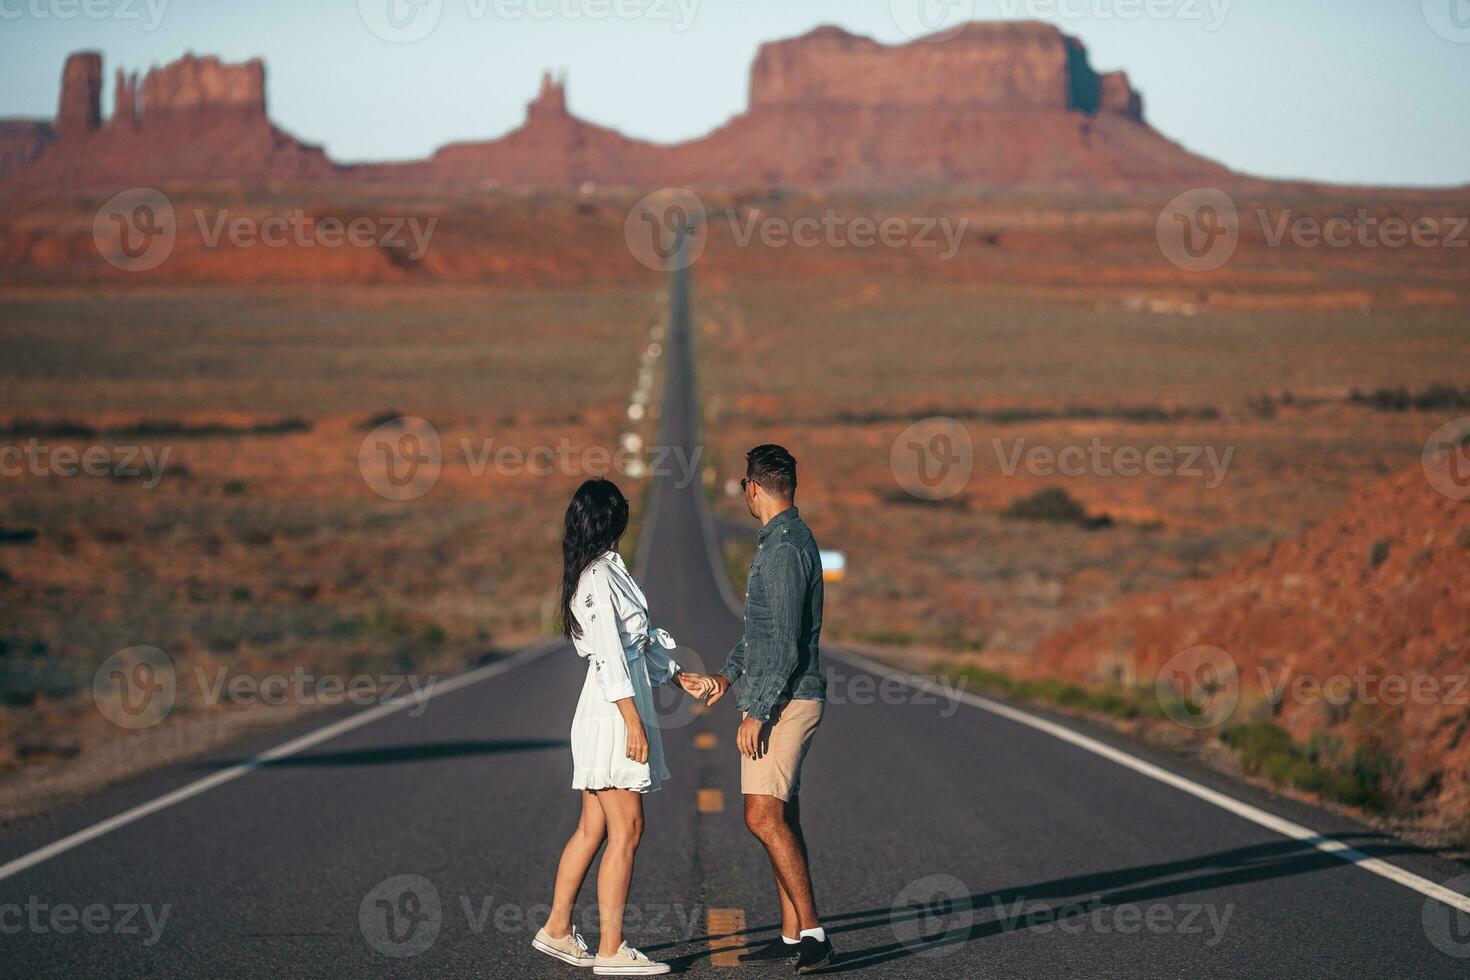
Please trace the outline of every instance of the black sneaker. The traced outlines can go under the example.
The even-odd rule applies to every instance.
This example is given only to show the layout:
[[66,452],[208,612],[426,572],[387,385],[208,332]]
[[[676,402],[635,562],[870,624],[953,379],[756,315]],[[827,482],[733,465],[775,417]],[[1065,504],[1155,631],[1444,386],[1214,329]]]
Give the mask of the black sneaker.
[[803,937],[798,948],[798,957],[795,969],[796,973],[802,974],[814,971],[835,963],[835,952],[831,942],[825,939],[820,941],[812,937]]
[[767,944],[745,953],[739,954],[738,959],[745,962],[758,961],[768,961],[788,959],[797,959],[800,943],[787,943],[782,937],[778,936]]

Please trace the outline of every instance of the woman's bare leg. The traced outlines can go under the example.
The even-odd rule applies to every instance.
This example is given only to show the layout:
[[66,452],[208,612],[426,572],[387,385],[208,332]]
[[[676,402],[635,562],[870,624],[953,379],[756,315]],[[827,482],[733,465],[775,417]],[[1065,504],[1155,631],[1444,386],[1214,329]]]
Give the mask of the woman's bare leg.
[[593,793],[584,791],[582,795],[583,806],[578,825],[565,847],[557,869],[551,913],[545,925],[548,934],[557,939],[565,938],[571,930],[575,902],[587,874],[606,836],[606,823],[602,809]]
[[595,794],[606,820],[607,846],[600,865],[598,880],[598,898],[601,929],[598,955],[610,957],[616,954],[623,942],[623,922],[636,851],[640,841],[644,823],[642,795],[628,790],[603,790]]

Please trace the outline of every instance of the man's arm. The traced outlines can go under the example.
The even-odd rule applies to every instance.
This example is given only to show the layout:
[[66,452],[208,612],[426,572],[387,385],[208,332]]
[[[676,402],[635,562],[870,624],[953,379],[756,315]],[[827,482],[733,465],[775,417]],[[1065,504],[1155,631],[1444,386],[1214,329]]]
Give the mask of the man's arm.
[[716,676],[722,676],[732,683],[740,678],[745,671],[746,653],[746,645],[743,635],[729,653],[723,667],[716,672]]
[[706,696],[711,707],[723,698],[732,684],[745,673],[746,648],[743,635],[727,656],[726,664],[713,675],[709,675],[708,680],[712,687]]
[[763,567],[767,602],[771,612],[771,636],[758,639],[758,648],[754,653],[762,664],[760,687],[751,693],[747,716],[763,723],[768,720],[777,700],[788,683],[799,661],[798,642],[802,620],[807,581],[806,563],[802,554],[793,544],[781,542],[767,558]]

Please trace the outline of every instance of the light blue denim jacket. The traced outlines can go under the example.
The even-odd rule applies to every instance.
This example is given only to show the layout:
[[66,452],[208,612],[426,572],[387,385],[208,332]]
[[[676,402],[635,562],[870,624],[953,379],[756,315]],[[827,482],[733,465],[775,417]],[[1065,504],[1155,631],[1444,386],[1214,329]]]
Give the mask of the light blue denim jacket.
[[754,719],[766,721],[777,706],[791,700],[825,701],[827,683],[819,661],[819,642],[823,612],[823,579],[818,545],[795,506],[776,516],[758,532],[758,547],[748,574],[743,639],[732,649],[720,674],[740,684],[738,708]]

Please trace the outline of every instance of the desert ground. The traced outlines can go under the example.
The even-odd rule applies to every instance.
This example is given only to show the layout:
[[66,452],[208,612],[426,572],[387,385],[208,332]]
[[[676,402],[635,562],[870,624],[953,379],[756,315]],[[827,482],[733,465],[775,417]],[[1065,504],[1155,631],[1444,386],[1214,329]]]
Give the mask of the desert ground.
[[[0,480],[0,664],[9,701],[0,711],[0,778],[15,813],[43,798],[55,779],[138,739],[102,721],[90,703],[92,674],[109,654],[140,643],[161,648],[188,670],[444,674],[548,634],[560,514],[569,491],[633,434],[649,439],[651,417],[629,419],[629,400],[662,316],[662,275],[636,262],[624,239],[638,192],[416,194],[167,187],[182,220],[173,257],[151,273],[128,273],[100,260],[92,238],[97,202],[83,198],[15,207],[0,223],[0,417],[5,446],[151,448],[162,477],[62,475],[54,465]],[[727,490],[749,445],[779,440],[802,460],[801,507],[825,546],[847,554],[848,577],[828,590],[828,637],[931,664],[967,660],[1025,675],[1049,637],[1133,598],[1210,579],[1316,525],[1366,487],[1417,466],[1428,434],[1470,409],[1470,259],[1457,247],[1331,247],[1270,240],[1281,216],[1453,217],[1470,209],[1464,195],[1306,190],[1288,200],[1240,200],[1240,247],[1223,268],[1200,274],[1169,262],[1156,238],[1159,196],[807,195],[766,189],[701,191],[705,246],[694,267],[696,341],[706,438],[702,473],[739,569],[746,551],[736,527],[748,519]],[[191,213],[270,216],[301,208],[315,219],[408,214],[438,222],[428,250],[240,247],[206,241]],[[387,500],[364,481],[358,451],[374,427],[403,415],[429,420],[443,443],[443,475],[427,495]],[[968,480],[936,500],[909,492],[892,461],[901,433],[926,419],[951,419],[970,439]],[[1034,449],[1166,452],[1167,473],[1126,476],[1090,465],[1074,476],[1028,462]],[[152,738],[233,715],[193,695]],[[856,219],[900,220],[891,244],[855,245],[849,234]],[[563,446],[576,462],[541,471],[524,463],[532,449]],[[780,239],[803,217],[828,224],[812,246]],[[637,475],[613,474],[640,505]],[[1073,663],[1068,680],[1096,682]]]

